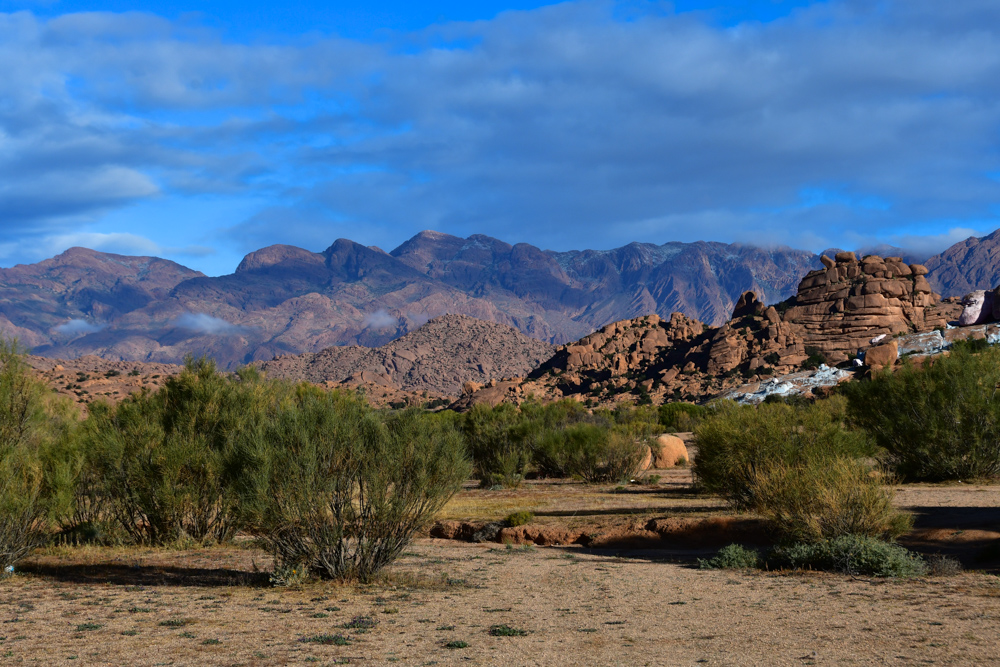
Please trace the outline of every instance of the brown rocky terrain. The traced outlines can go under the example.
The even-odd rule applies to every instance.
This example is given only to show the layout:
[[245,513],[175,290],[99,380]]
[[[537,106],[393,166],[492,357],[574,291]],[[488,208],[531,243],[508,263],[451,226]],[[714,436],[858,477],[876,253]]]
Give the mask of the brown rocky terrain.
[[438,394],[458,396],[466,382],[484,383],[496,379],[527,374],[552,354],[553,346],[531,338],[511,327],[461,315],[445,315],[431,320],[416,330],[379,348],[355,346],[330,347],[315,353],[282,356],[256,364],[270,377],[303,380],[316,383],[327,382],[386,386],[411,391],[428,391]]
[[[731,320],[719,327],[710,327],[676,312],[666,321],[655,315],[613,323],[575,343],[558,347],[553,357],[525,378],[508,379],[468,393],[455,406],[461,409],[475,403],[521,402],[530,396],[547,400],[571,396],[594,406],[636,401],[660,403],[672,400],[704,400],[741,386],[801,370],[803,363],[843,363],[857,352],[873,348],[873,363],[886,351],[870,342],[882,335],[890,348],[893,335],[942,329],[962,311],[954,300],[944,301],[930,290],[923,265],[905,265],[899,258],[871,256],[858,260],[853,253],[841,253],[834,259],[823,256],[824,269],[808,273],[801,281],[796,296],[776,306],[765,306],[751,291],[744,294],[736,304]],[[897,359],[895,347],[888,364]]]

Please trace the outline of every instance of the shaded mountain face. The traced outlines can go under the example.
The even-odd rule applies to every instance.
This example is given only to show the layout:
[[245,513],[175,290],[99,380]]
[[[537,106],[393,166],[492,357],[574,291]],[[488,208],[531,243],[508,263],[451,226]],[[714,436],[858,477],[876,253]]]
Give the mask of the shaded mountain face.
[[526,244],[511,245],[480,234],[466,239],[424,231],[389,253],[342,239],[320,254],[281,244],[249,253],[231,276],[207,277],[162,259],[125,257],[75,249],[39,264],[4,270],[0,276],[0,333],[18,335],[39,354],[70,359],[89,353],[109,359],[177,363],[187,354],[214,356],[224,368],[339,345],[381,346],[435,317],[451,312],[509,325],[538,340],[556,344],[578,339],[610,322],[655,313],[667,318],[675,310],[712,324],[726,321],[741,293],[752,289],[770,303],[792,295],[802,275],[820,266],[817,255],[787,248],[765,249],[739,244],[705,243],[632,244],[610,251],[551,252]]
[[116,255],[80,248],[72,248],[59,255],[34,265],[22,265],[0,270],[0,332],[8,336],[15,336],[28,347],[49,346],[104,327],[125,315],[167,298],[173,288],[181,282],[204,275],[173,262],[159,258]]
[[930,273],[927,277],[933,288],[944,296],[961,296],[973,290],[982,289],[992,289],[1000,284],[1000,229],[984,237],[971,237],[952,246],[940,254],[932,257],[925,262]]

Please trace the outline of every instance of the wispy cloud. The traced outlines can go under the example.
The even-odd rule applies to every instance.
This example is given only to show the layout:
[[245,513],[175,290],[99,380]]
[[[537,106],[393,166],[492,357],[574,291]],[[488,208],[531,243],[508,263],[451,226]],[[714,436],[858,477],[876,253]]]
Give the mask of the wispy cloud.
[[67,322],[54,327],[54,331],[61,335],[73,338],[98,332],[104,329],[106,325],[93,323],[80,319],[71,319]]
[[203,313],[186,312],[174,320],[175,326],[193,331],[202,334],[225,336],[226,335],[240,335],[248,332],[250,328],[230,323],[223,319]]
[[380,329],[384,329],[397,326],[399,321],[397,317],[391,315],[384,309],[380,309],[376,311],[368,314],[364,318],[362,324],[363,328]]

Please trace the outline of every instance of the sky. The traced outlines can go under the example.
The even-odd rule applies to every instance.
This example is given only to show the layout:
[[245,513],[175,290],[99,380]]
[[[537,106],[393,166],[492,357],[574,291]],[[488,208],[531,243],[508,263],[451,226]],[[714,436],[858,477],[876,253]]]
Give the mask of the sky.
[[1000,2],[919,0],[577,1],[568,2],[427,0],[423,2],[106,0],[0,0],[0,266],[36,262],[76,245],[125,254],[162,256],[212,275],[231,273],[245,253],[279,242],[320,252],[341,237],[390,250],[425,228],[465,237],[478,233],[555,250],[614,248],[628,243],[708,240],[791,246],[815,251],[889,243],[927,253],[1000,227]]

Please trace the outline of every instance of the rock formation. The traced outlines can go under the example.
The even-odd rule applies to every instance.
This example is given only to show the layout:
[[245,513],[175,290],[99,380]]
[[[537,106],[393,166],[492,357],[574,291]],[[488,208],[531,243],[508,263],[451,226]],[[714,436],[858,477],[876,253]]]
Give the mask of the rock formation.
[[[869,364],[890,365],[899,356],[893,335],[942,328],[960,312],[957,302],[942,302],[926,281],[926,267],[906,264],[896,257],[868,256],[859,261],[853,253],[840,253],[833,259],[823,256],[824,269],[811,272],[800,282],[798,294],[777,306],[765,306],[752,291],[742,294],[735,304],[731,319],[720,327],[710,327],[676,312],[666,321],[654,315],[613,323],[577,342],[557,348],[555,355],[525,378],[502,381],[466,394],[455,406],[459,409],[475,403],[520,402],[531,396],[545,400],[571,396],[592,405],[612,405],[621,401],[661,403],[672,400],[702,400],[750,383],[760,383],[822,363],[846,363],[855,353],[869,351]],[[845,378],[844,372],[830,373],[833,384]]]
[[926,278],[927,268],[919,264],[905,265],[899,257],[868,256],[859,261],[852,252],[837,254],[835,259],[821,256],[825,269],[809,272],[800,283],[798,292],[782,320],[791,324],[805,347],[815,349],[833,363],[839,363],[866,346],[868,340],[879,334],[893,335],[908,332],[925,331],[945,326],[950,313],[936,308],[941,298],[933,292]]

